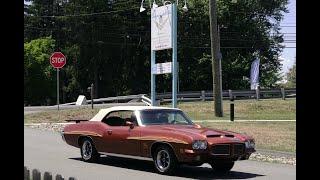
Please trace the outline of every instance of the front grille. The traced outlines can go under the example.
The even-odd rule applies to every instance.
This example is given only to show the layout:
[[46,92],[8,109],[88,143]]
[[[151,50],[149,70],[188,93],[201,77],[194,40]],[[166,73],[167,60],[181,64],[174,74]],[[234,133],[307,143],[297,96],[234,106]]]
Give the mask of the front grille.
[[245,152],[245,148],[244,144],[217,144],[212,146],[211,151],[213,155],[229,155],[240,156],[244,154]]
[[230,155],[230,145],[228,144],[223,144],[219,145],[214,145],[212,148],[212,154],[215,155]]
[[242,155],[244,152],[244,144],[235,144],[234,147],[234,155]]

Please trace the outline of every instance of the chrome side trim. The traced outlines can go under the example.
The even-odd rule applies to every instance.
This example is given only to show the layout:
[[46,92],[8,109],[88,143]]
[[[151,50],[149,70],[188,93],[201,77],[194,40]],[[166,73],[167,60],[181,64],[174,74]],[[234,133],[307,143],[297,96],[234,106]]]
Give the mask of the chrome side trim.
[[94,136],[101,137],[103,136],[99,134],[94,132],[86,131],[71,131],[69,132],[64,132],[64,134],[78,135],[89,136]]
[[108,156],[112,156],[125,158],[136,159],[140,160],[153,161],[153,160],[152,158],[137,156],[127,155],[112,153],[100,152],[98,153],[103,154]]

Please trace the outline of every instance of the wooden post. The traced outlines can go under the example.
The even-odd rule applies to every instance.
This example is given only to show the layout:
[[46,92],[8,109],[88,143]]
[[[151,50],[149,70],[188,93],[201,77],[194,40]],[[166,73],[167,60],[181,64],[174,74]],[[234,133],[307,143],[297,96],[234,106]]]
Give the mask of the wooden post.
[[24,180],[30,180],[30,172],[25,165],[24,170]]
[[211,48],[212,64],[213,86],[214,111],[216,117],[223,117],[223,110],[222,91],[222,81],[221,62],[221,58],[220,45],[219,28],[217,24],[217,7],[216,0],[209,0],[209,10],[210,28]]
[[256,89],[256,100],[259,100],[260,96],[260,87],[259,85]]
[[233,123],[234,119],[234,101],[233,97],[231,97],[230,102],[230,121],[232,121]]
[[34,169],[32,172],[32,180],[41,180],[41,174],[39,170],[38,169]]
[[285,89],[283,88],[281,88],[282,99],[285,100]]
[[61,176],[63,175],[58,174],[56,176],[56,180],[63,180],[65,179]]
[[49,172],[45,172],[44,175],[44,180],[52,180],[52,174]]
[[93,101],[94,98],[94,87],[95,89],[93,82],[91,85],[91,107],[93,110],[94,100]]
[[202,89],[201,94],[202,101],[205,101],[205,91],[203,90]]
[[229,98],[230,100],[233,99],[233,94],[231,89],[229,89]]

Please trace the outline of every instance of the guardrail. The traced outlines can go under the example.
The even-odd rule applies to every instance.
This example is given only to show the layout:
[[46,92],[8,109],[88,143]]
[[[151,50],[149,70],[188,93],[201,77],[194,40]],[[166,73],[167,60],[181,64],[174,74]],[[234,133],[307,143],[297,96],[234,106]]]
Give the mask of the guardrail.
[[[232,96],[235,99],[255,99],[260,100],[258,99],[278,98],[282,98],[284,101],[287,97],[288,98],[296,97],[296,89],[286,89],[283,88],[279,89],[268,89],[246,90],[223,90],[222,95],[223,99],[231,99]],[[188,91],[186,92],[178,92],[177,97],[178,101],[199,101],[214,100],[212,91]],[[156,99],[161,101],[159,102],[171,102],[172,95],[171,91],[166,93],[161,93],[157,94]]]
[[[42,179],[41,176],[41,172],[37,169],[33,169],[32,171],[32,175],[26,166],[25,168],[24,166],[24,180],[42,180],[40,179],[47,180],[53,180],[53,177],[51,173],[49,172],[44,172],[43,177]],[[55,180],[64,180],[63,176],[59,174],[58,173],[55,177]],[[74,177],[69,177],[68,180],[76,180],[76,178]]]
[[[246,90],[224,90],[222,93],[223,99],[229,99],[232,97],[235,99],[255,99],[259,100],[260,99],[277,98],[281,98],[284,100],[288,98],[296,97],[296,89],[287,89],[281,88],[279,89],[268,89]],[[129,103],[142,102],[149,106],[151,105],[151,101],[147,94],[139,94],[135,95],[122,96],[103,98],[97,99],[93,99],[93,104],[117,103]],[[201,101],[214,100],[212,91],[186,91],[184,92],[178,92],[177,97],[178,101],[182,102],[193,101]],[[157,104],[165,102],[171,102],[172,96],[171,91],[166,93],[158,93],[156,96]],[[71,103],[61,104],[61,106],[75,105],[76,101]],[[87,100],[87,104],[91,104],[91,100]]]
[[[95,104],[108,103],[118,103],[135,102],[139,102],[144,94],[139,94],[137,95],[120,96],[114,97],[109,97],[105,98],[93,99],[93,103]],[[72,103],[59,104],[62,105],[74,105],[77,103],[75,102],[70,102]],[[87,100],[85,101],[89,104],[91,104],[91,100]]]

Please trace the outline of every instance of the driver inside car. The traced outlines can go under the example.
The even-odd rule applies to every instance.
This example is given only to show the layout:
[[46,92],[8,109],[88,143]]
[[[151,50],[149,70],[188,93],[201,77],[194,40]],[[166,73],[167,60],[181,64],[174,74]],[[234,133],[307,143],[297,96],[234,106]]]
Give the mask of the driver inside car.
[[158,118],[159,123],[168,124],[169,122],[169,117],[167,113],[164,113],[160,114],[160,116]]

